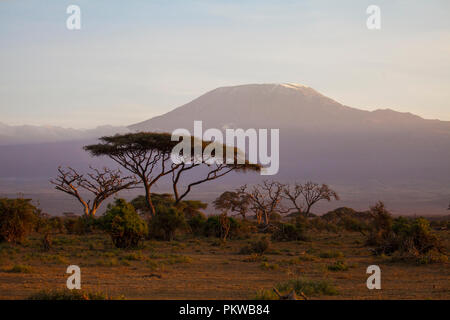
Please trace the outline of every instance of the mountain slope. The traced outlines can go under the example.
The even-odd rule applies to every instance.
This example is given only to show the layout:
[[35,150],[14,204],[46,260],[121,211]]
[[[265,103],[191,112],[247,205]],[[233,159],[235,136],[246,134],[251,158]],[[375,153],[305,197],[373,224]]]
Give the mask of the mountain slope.
[[426,120],[409,113],[401,113],[389,109],[370,112],[345,106],[323,95],[309,87],[296,84],[253,84],[218,88],[207,93],[194,100],[163,115],[129,126],[130,130],[141,131],[166,131],[184,127],[188,124],[190,129],[194,120],[202,120],[205,127],[220,128],[259,128],[302,129],[325,131],[360,129],[366,131],[371,129],[378,130],[383,129],[392,130],[408,128],[414,129],[423,128],[433,131],[447,131],[450,135],[450,123],[436,120]]

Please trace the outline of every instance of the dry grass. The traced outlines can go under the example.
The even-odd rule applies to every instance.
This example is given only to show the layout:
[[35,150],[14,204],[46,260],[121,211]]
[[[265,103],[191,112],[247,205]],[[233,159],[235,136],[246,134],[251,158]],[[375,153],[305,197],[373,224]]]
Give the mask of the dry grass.
[[[44,290],[64,290],[67,277],[66,269],[69,264],[80,265],[82,274],[82,289],[91,292],[105,292],[114,297],[124,296],[128,299],[246,299],[256,297],[280,284],[300,285],[296,279],[306,279],[312,283],[326,283],[336,289],[337,295],[325,294],[319,290],[314,292],[313,299],[450,299],[450,269],[448,263],[421,265],[393,262],[388,258],[372,256],[367,247],[362,246],[363,238],[357,232],[338,235],[331,233],[316,233],[311,235],[311,242],[273,242],[270,250],[263,255],[246,255],[238,254],[241,248],[247,244],[246,240],[227,241],[226,245],[215,246],[214,239],[196,239],[188,238],[173,242],[146,241],[140,250],[118,250],[112,247],[108,237],[102,234],[95,234],[87,236],[63,235],[55,237],[54,246],[49,252],[41,252],[39,236],[32,238],[23,246],[0,245],[0,299],[24,299]],[[380,265],[382,272],[382,290],[367,290],[366,285],[366,267],[373,264]],[[449,251],[450,231],[440,231],[440,235]],[[32,270],[32,272],[12,272],[15,266],[27,266],[16,270]],[[342,271],[339,261],[345,261],[346,270]]]

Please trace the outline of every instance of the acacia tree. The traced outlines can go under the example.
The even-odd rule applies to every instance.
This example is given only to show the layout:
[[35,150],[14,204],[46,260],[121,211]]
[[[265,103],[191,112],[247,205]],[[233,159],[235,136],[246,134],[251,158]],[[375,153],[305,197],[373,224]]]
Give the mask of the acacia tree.
[[[79,173],[74,169],[70,167],[66,168],[58,167],[58,175],[56,179],[49,181],[54,185],[56,189],[74,197],[82,204],[85,216],[89,217],[93,217],[104,200],[122,190],[129,189],[135,186],[137,182],[134,177],[121,177],[121,173],[120,170],[112,170],[106,167],[101,170],[91,168],[92,172],[88,173],[84,175]],[[81,192],[83,191],[88,192],[93,194],[94,198],[86,201]]]
[[292,187],[288,185],[283,188],[283,197],[289,201],[294,207],[289,209],[289,211],[294,209],[298,212],[306,217],[308,216],[313,205],[322,200],[332,201],[332,199],[339,200],[338,194],[327,185],[325,184],[320,185],[313,182],[309,181],[304,184],[296,184]]
[[241,215],[244,220],[246,219],[246,213],[248,212],[251,201],[249,195],[245,192],[246,186],[244,186],[234,191],[227,191],[223,192],[220,196],[213,201],[214,206],[216,210],[223,210],[226,212],[230,211],[231,212],[235,212]]
[[[179,141],[172,141],[172,136],[167,133],[140,132],[101,138],[102,143],[83,147],[94,156],[107,156],[126,169],[139,177],[144,187],[146,200],[152,216],[156,214],[151,195],[151,188],[157,181],[167,175],[172,173],[172,184],[175,200],[175,205],[179,205],[182,200],[189,194],[194,186],[219,178],[233,171],[260,170],[260,166],[256,164],[251,164],[247,161],[240,163],[238,159],[238,148],[233,148],[233,161],[227,161],[227,158],[216,156],[216,150],[222,150],[221,154],[226,154],[227,146],[209,141],[205,141],[192,137],[185,138],[188,143],[188,148],[175,149]],[[200,172],[188,176],[195,177],[192,181],[182,183],[184,174],[198,167]],[[185,185],[185,189],[180,192],[180,184]],[[200,155],[196,147],[200,143]],[[223,161],[216,161],[219,157]]]
[[133,133],[99,138],[102,143],[98,144],[85,146],[84,149],[89,152],[94,156],[107,156],[124,168],[139,177],[144,188],[146,201],[151,215],[155,216],[155,208],[152,201],[151,194],[151,188],[157,181],[177,168],[179,166],[169,164],[172,147],[173,148],[177,142],[171,141],[171,135],[167,133],[161,133],[141,132],[139,133]]

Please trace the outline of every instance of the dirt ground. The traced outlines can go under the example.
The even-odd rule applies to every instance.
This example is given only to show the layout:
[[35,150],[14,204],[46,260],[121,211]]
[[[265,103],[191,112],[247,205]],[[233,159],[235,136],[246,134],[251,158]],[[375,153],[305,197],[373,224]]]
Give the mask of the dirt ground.
[[[309,242],[273,242],[270,251],[262,257],[239,254],[240,250],[249,240],[232,240],[222,243],[216,239],[203,239],[187,238],[172,242],[146,241],[140,250],[121,250],[113,248],[108,235],[96,234],[86,236],[60,235],[54,237],[53,246],[48,252],[42,252],[40,238],[36,236],[23,245],[0,244],[0,299],[24,299],[43,289],[65,289],[68,275],[65,268],[70,265],[78,265],[81,269],[82,289],[105,292],[112,296],[122,296],[128,299],[250,299],[255,297],[258,290],[271,289],[278,283],[301,277],[313,280],[325,280],[337,288],[338,294],[333,296],[317,295],[312,299],[450,299],[450,272],[449,263],[422,265],[400,262],[393,262],[387,257],[376,257],[371,255],[367,247],[363,246],[364,240],[362,234],[348,233],[341,235],[329,233],[314,234]],[[381,290],[369,290],[366,286],[366,267],[374,264],[381,268]],[[339,260],[343,261],[350,269],[343,271],[329,271],[328,266]],[[444,240],[448,251],[450,231],[440,231],[439,235]]]

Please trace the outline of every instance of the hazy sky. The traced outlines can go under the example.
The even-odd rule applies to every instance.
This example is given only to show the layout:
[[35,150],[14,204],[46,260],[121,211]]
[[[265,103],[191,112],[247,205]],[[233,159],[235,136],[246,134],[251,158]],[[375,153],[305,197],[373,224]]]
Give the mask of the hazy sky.
[[[305,84],[346,105],[369,110],[388,108],[415,113],[424,117],[450,120],[450,0],[374,0],[236,1],[182,1],[42,0],[28,1],[0,0],[0,122],[11,124],[43,124],[86,128],[104,124],[125,125],[144,120],[177,107],[216,87],[249,83],[272,83],[295,82]],[[71,3],[81,7],[82,29],[70,32],[66,27],[66,9]],[[381,31],[368,30],[366,26],[366,9],[371,3],[381,7]]]

